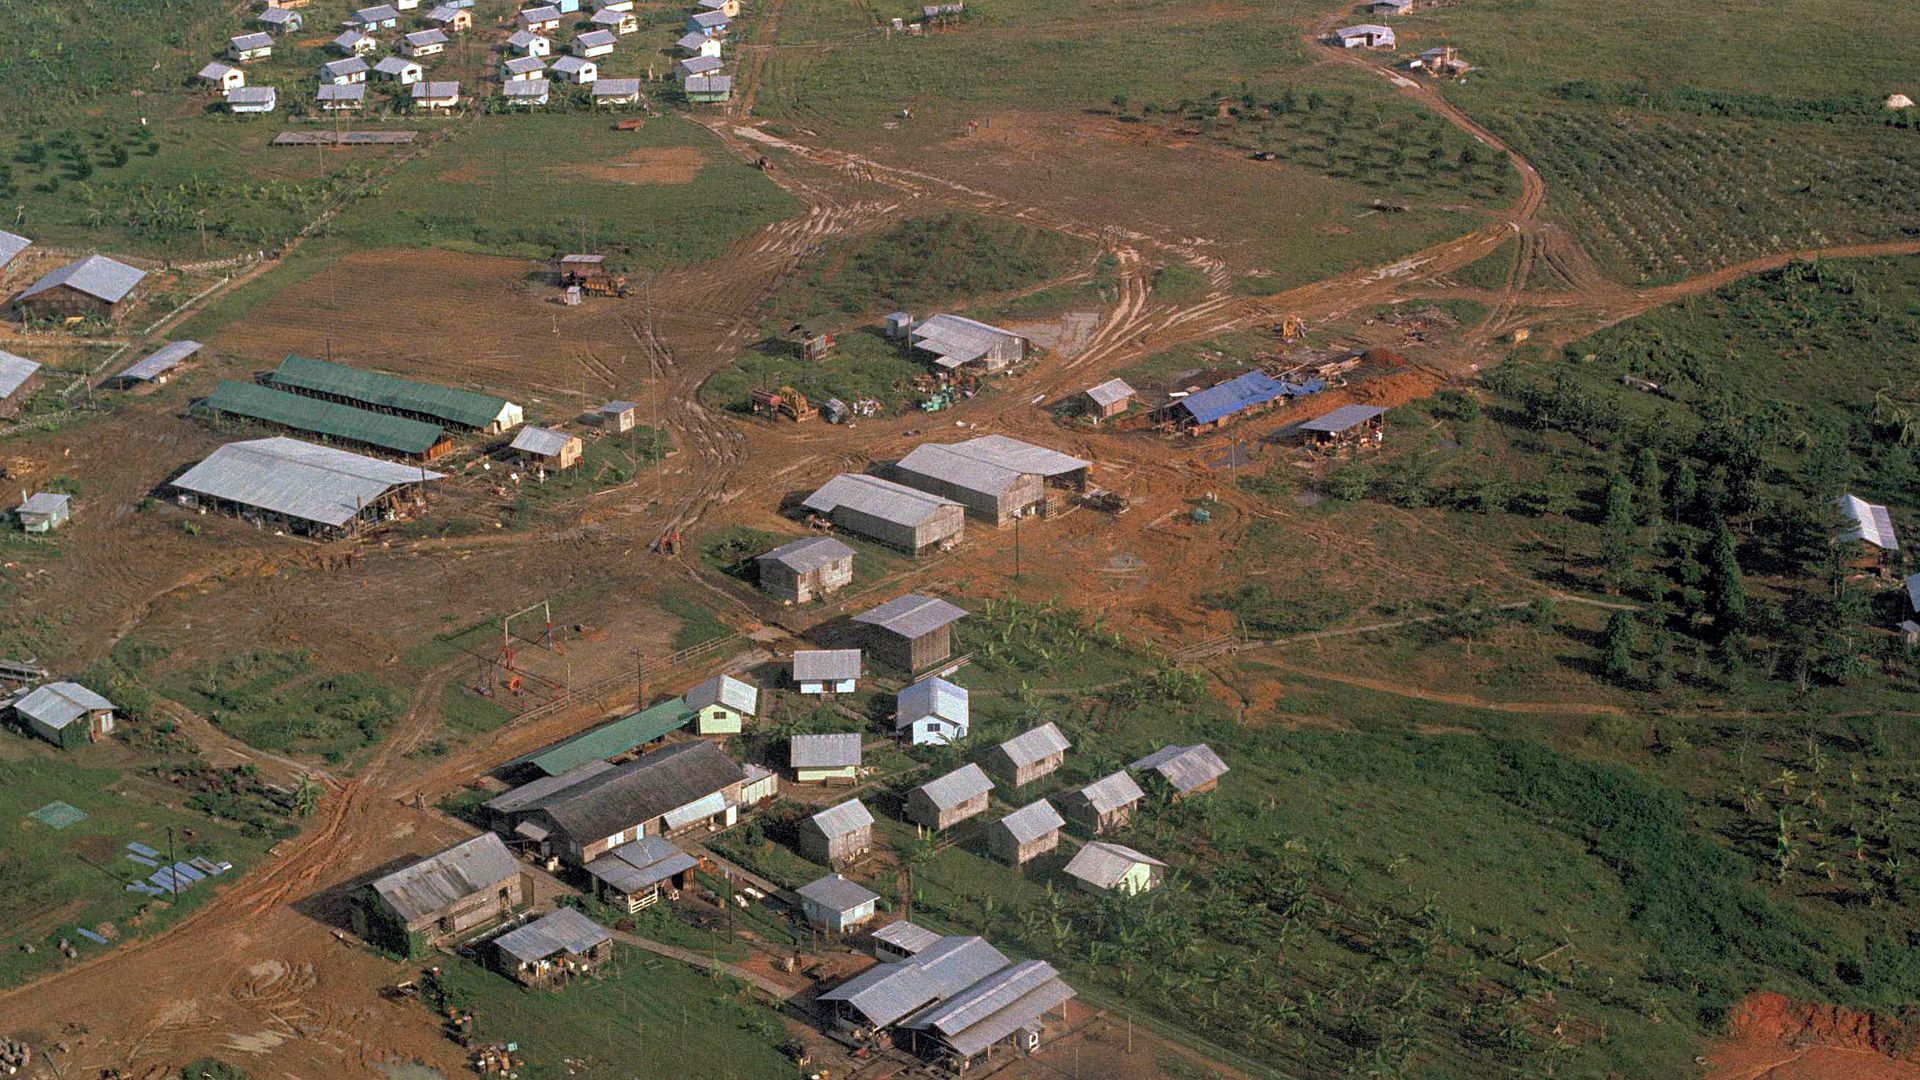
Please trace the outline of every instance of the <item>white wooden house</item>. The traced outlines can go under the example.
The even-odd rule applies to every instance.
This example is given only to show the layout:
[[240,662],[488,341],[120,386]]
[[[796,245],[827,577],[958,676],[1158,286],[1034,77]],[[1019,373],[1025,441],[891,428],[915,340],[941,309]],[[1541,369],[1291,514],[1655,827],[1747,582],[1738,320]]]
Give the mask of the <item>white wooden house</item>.
[[374,75],[385,81],[394,81],[405,87],[421,81],[424,77],[424,68],[418,63],[400,56],[387,56],[378,61],[373,68]]
[[346,85],[366,82],[370,68],[364,59],[356,56],[327,62],[321,66],[320,77],[321,82],[336,85]]
[[196,77],[222,92],[246,86],[246,77],[243,69],[221,62],[215,61],[208,64],[197,73]]
[[245,63],[265,59],[272,55],[274,42],[272,36],[264,32],[255,32],[231,37],[229,43],[228,56],[236,62]]
[[416,59],[443,53],[449,40],[448,35],[444,30],[433,28],[410,33],[404,36],[401,51],[405,56]]
[[594,62],[570,54],[556,58],[552,63],[550,69],[552,75],[564,81],[582,85],[592,84],[597,78],[598,72],[597,66]]

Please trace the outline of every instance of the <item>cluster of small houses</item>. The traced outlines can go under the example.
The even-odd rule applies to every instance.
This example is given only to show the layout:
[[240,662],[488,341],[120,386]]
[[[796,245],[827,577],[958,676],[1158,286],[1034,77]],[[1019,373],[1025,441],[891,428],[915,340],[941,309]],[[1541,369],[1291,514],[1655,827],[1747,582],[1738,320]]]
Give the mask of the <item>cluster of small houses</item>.
[[[672,698],[504,764],[497,773],[511,784],[480,807],[489,831],[373,881],[356,894],[353,925],[366,938],[410,956],[437,945],[470,944],[503,973],[528,985],[552,987],[590,972],[612,954],[612,933],[566,907],[521,924],[532,895],[523,856],[560,873],[615,910],[630,913],[683,898],[711,858],[688,840],[729,827],[778,794],[783,776],[767,766],[738,763],[723,746],[761,715],[762,688],[730,675],[717,675]],[[920,1052],[960,1066],[1009,1043],[1033,1049],[1048,1017],[1075,994],[1044,961],[1013,961],[977,935],[942,935],[904,920],[882,921],[879,894],[841,873],[875,849],[875,814],[857,796],[819,810],[800,822],[796,846],[830,873],[778,897],[811,927],[831,935],[867,934],[876,965],[817,996],[822,1019],[852,1042],[897,1040]],[[1062,872],[1084,890],[1132,895],[1155,888],[1169,869],[1165,861],[1107,839],[1147,796],[1139,777],[1152,777],[1176,800],[1212,790],[1229,768],[1208,746],[1167,746],[1111,774],[1050,799],[1034,799],[984,827],[986,848],[1015,869],[1058,848],[1069,819],[1088,834]],[[1026,788],[1060,770],[1072,746],[1055,723],[1044,723],[993,747],[975,761],[909,790],[902,811],[905,821],[938,834],[989,812],[991,791]],[[944,601],[909,594],[858,616],[874,656],[910,675],[951,658],[950,625],[966,612]],[[896,731],[910,744],[943,743],[966,737],[967,692],[937,677],[915,681],[897,694]],[[860,732],[791,736],[786,778],[801,785],[858,784],[865,775]],[[792,689],[807,695],[850,691],[862,677],[859,649],[849,659],[798,652],[789,671]],[[503,921],[516,928],[488,937]]]
[[[1381,23],[1362,23],[1337,29],[1328,39],[1328,43],[1340,48],[1394,50],[1397,46],[1396,34],[1392,26]],[[1408,68],[1437,77],[1456,77],[1466,75],[1473,67],[1460,57],[1453,46],[1442,46],[1423,51],[1419,57],[1408,62]],[[1419,6],[1415,0],[1370,0],[1359,9],[1377,17],[1387,18],[1411,14]]]
[[[354,11],[326,48],[339,56],[320,64],[314,106],[324,115],[352,114],[365,108],[369,81],[387,81],[404,88],[413,107],[429,112],[454,110],[464,102],[459,81],[430,79],[426,64],[446,52],[456,37],[474,30],[473,0],[445,0],[421,14],[422,0],[393,0]],[[531,107],[549,104],[554,80],[588,87],[593,105],[631,106],[643,100],[642,79],[600,77],[600,62],[614,53],[621,39],[641,29],[633,0],[591,0],[591,13],[582,10],[581,0],[557,0],[518,11],[512,34],[503,42],[499,73],[502,99],[510,105]],[[280,104],[276,87],[248,85],[246,65],[272,57],[277,39],[304,29],[304,17],[298,9],[271,1],[254,17],[259,29],[230,38],[224,59],[209,62],[196,77],[223,95],[227,110],[239,114],[271,114]],[[739,0],[701,0],[678,44],[688,55],[675,69],[689,102],[726,101],[731,94],[731,78],[719,74],[722,42],[740,7]],[[574,32],[563,53],[555,50],[554,37],[568,26]]]

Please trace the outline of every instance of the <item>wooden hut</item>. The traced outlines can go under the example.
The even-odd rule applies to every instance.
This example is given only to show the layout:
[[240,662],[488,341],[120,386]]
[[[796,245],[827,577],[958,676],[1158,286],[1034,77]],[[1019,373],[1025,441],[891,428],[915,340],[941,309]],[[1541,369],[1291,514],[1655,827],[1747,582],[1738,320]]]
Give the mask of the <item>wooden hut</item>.
[[962,821],[982,813],[988,808],[990,793],[994,785],[978,764],[970,763],[935,780],[910,790],[905,805],[905,815],[911,821],[935,830],[944,830]]
[[987,829],[988,847],[995,857],[1017,868],[1057,848],[1064,819],[1044,797],[1005,816]]
[[814,814],[801,822],[797,833],[802,854],[815,862],[834,868],[843,867],[872,850],[874,817],[857,797]]

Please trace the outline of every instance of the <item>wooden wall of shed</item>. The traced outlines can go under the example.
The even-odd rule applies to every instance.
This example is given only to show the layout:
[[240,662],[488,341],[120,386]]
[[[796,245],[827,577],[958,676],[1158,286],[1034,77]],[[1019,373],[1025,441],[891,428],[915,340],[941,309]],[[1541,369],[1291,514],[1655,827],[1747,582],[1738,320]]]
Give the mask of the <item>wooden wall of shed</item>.
[[118,304],[107,302],[62,284],[33,297],[21,300],[19,306],[31,318],[45,320],[63,320],[74,316],[85,317],[91,316],[110,321],[121,315],[126,303],[124,299]]

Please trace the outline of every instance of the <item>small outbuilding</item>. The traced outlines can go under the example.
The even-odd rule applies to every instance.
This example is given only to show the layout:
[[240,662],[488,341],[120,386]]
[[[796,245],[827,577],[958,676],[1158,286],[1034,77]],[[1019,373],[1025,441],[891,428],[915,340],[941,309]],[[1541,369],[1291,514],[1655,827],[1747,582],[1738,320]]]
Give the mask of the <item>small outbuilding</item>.
[[613,955],[613,937],[610,931],[574,908],[560,908],[525,925],[501,935],[491,942],[496,969],[525,986],[555,988],[574,978],[590,974]]
[[450,40],[447,32],[437,27],[408,33],[403,37],[401,51],[405,56],[416,59],[440,54],[444,52]]
[[245,63],[265,59],[272,55],[274,43],[272,35],[264,32],[254,32],[231,37],[229,43],[227,55],[236,62]]
[[631,431],[637,424],[638,405],[630,401],[610,401],[601,406],[588,416],[588,421],[605,431],[620,434]]
[[52,532],[70,520],[71,510],[71,496],[64,494],[43,491],[30,495],[15,510],[15,516],[23,531],[32,534],[44,534]]
[[518,433],[509,446],[527,465],[558,471],[571,468],[579,463],[584,447],[582,440],[577,436],[550,428],[526,425]]
[[1066,865],[1065,872],[1083,888],[1093,892],[1117,892],[1131,896],[1159,887],[1164,878],[1167,864],[1123,845],[1105,841],[1092,841],[1082,847]]
[[455,939],[494,921],[531,902],[530,880],[498,835],[486,833],[461,842],[372,882],[358,893],[351,915],[355,932],[377,946],[412,960],[434,946]]
[[223,93],[246,85],[246,74],[241,68],[218,61],[213,61],[204,66],[197,74],[198,79]]
[[328,45],[329,50],[351,57],[363,56],[379,50],[380,42],[369,32],[356,28],[349,28],[331,40]]
[[190,366],[203,348],[201,343],[190,339],[169,342],[114,376],[112,381],[121,386],[146,385],[162,385]]
[[740,734],[746,721],[757,715],[758,687],[722,673],[695,685],[683,695],[684,704],[695,713],[695,730],[699,735]]
[[555,6],[547,5],[520,11],[515,19],[520,28],[534,33],[549,34],[557,30],[562,23],[562,14]]
[[996,745],[986,756],[985,767],[990,773],[1016,788],[1036,781],[1055,772],[1064,763],[1064,755],[1071,745],[1055,723],[1047,722]]
[[62,681],[47,684],[29,692],[14,704],[15,715],[23,727],[54,745],[70,749],[89,742],[97,742],[114,730],[116,706],[109,700],[78,683]]
[[871,934],[874,956],[882,963],[909,961],[941,940],[941,935],[902,918],[876,930]]
[[319,78],[322,84],[341,85],[350,85],[366,83],[371,68],[361,56],[351,56],[344,58],[326,62],[321,65]]
[[1136,391],[1122,379],[1115,378],[1089,388],[1080,395],[1079,412],[1096,420],[1107,419],[1119,416],[1127,410],[1136,397]]
[[1878,574],[1886,572],[1899,549],[1899,541],[1887,506],[1866,501],[1851,494],[1843,494],[1837,503],[1840,528],[1835,541],[1842,549],[1846,564],[1850,569]]
[[401,86],[409,86],[424,79],[424,69],[419,63],[401,56],[388,56],[380,59],[373,67],[373,74],[382,80],[398,82]]
[[1057,849],[1064,819],[1044,797],[1007,815],[987,828],[988,847],[995,857],[1016,868]]
[[1383,439],[1384,417],[1387,410],[1381,406],[1350,404],[1300,424],[1294,429],[1305,441],[1317,447],[1334,448],[1380,443]]
[[544,106],[550,102],[551,86],[549,80],[542,78],[506,82],[502,86],[502,96],[508,104],[523,107]]
[[549,69],[553,76],[563,81],[583,85],[589,85],[598,79],[598,67],[594,62],[575,55],[563,55],[554,59]]
[[639,25],[637,17],[633,12],[603,9],[592,16],[590,21],[596,29],[606,31],[619,36],[624,36],[637,32]]
[[1392,49],[1396,43],[1394,30],[1389,26],[1374,24],[1363,24],[1338,29],[1333,34],[1333,43],[1342,48],[1377,48]]
[[791,678],[801,694],[850,693],[856,691],[858,681],[862,674],[862,654],[860,649],[836,649],[832,650],[799,650],[794,654],[791,664]]
[[1129,767],[1130,771],[1151,773],[1163,780],[1175,799],[1211,791],[1229,770],[1225,762],[1205,743],[1187,746],[1169,746],[1134,762]]
[[911,821],[936,831],[945,829],[984,812],[988,808],[990,793],[994,785],[978,764],[970,763],[937,779],[914,788],[909,792],[905,805],[905,815]]
[[550,56],[552,51],[551,39],[543,35],[527,30],[518,30],[507,38],[507,51],[522,57],[531,57],[538,58]]
[[1115,772],[1081,788],[1059,797],[1065,816],[1096,835],[1124,827],[1133,810],[1145,798],[1145,793],[1131,775],[1124,770]]
[[811,537],[784,544],[756,557],[757,578],[762,589],[790,603],[806,603],[826,596],[850,584],[853,579],[854,549],[832,537]]
[[970,699],[966,689],[941,678],[934,677],[919,681],[901,690],[896,699],[895,731],[912,745],[944,745],[966,738],[970,727]]
[[510,57],[503,62],[501,68],[501,78],[502,82],[523,81],[543,77],[546,67],[545,61],[535,54]]
[[802,783],[853,782],[857,780],[863,759],[862,736],[856,732],[800,734],[790,736],[789,759],[797,781]]
[[802,910],[809,923],[835,933],[843,933],[857,928],[872,920],[877,912],[878,894],[860,884],[833,873],[794,890],[802,902]]
[[332,113],[354,112],[363,108],[366,96],[366,87],[364,83],[339,84],[323,82],[316,90],[316,103],[323,112]]
[[432,9],[425,18],[428,24],[451,33],[463,32],[472,29],[473,17],[470,9],[447,4],[443,4]]
[[[579,35],[572,41],[571,48],[576,56],[588,59],[594,59],[613,53],[618,37],[612,30],[597,29]],[[617,19],[620,13],[613,13]]]
[[268,33],[276,35],[299,32],[304,27],[304,18],[301,13],[288,7],[273,5],[268,5],[255,16],[255,20]]
[[230,113],[241,115],[273,113],[277,107],[277,89],[270,86],[261,87],[249,86],[226,91],[224,98],[227,109]]
[[844,866],[867,854],[872,849],[873,816],[858,798],[851,799],[814,814],[800,823],[798,829],[798,842],[802,854],[812,861],[834,868]]

